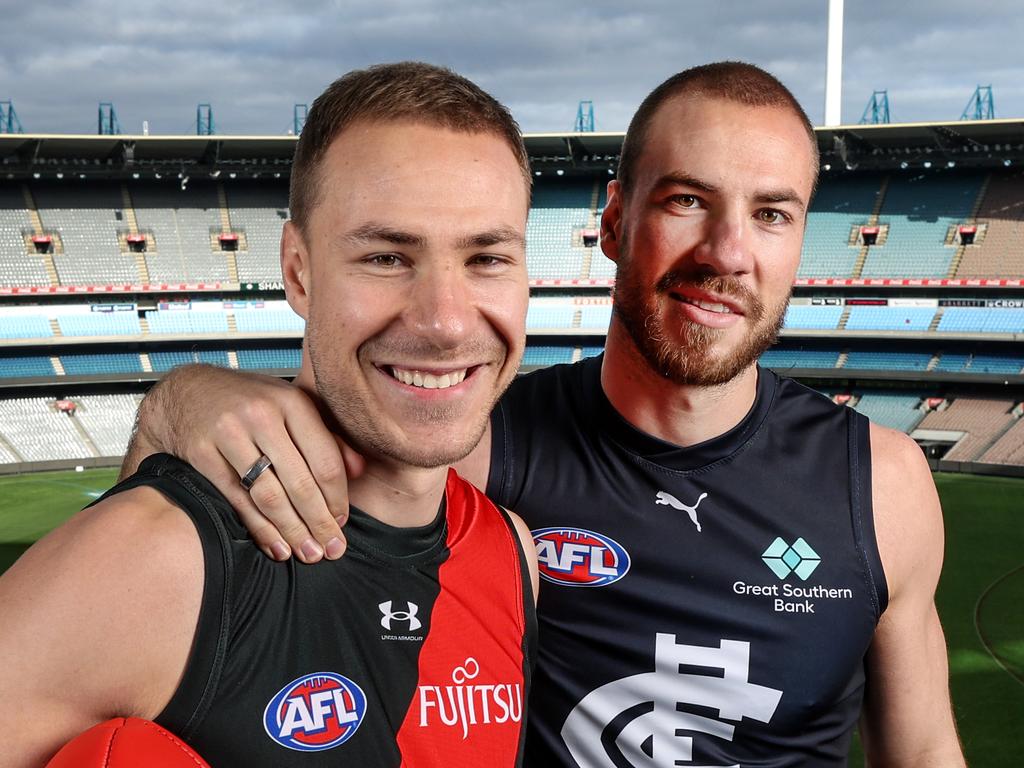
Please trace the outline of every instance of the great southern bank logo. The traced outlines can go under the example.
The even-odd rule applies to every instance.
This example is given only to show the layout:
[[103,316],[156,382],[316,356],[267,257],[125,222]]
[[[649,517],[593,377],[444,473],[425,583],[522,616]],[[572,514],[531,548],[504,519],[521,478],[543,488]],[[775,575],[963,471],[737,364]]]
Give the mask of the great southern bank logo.
[[344,743],[356,732],[366,713],[366,697],[361,688],[351,680],[335,673],[321,672],[301,677],[284,686],[269,702],[264,713],[264,727],[271,739],[283,746],[297,751],[310,752],[326,750]]
[[537,551],[540,576],[548,581],[567,586],[580,587],[600,587],[614,583],[625,576],[630,566],[630,558],[627,552],[619,543],[604,535],[584,529],[551,527],[532,531]]
[[762,555],[762,560],[775,574],[780,580],[784,580],[793,572],[802,580],[806,581],[821,562],[820,557],[801,536],[790,546],[782,537],[777,537]]

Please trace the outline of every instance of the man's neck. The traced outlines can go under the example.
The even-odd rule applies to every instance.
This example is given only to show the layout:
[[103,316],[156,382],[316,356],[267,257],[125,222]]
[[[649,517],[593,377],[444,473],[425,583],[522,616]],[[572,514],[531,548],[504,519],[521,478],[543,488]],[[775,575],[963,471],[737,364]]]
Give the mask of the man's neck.
[[[396,527],[414,527],[426,525],[435,520],[445,489],[449,467],[424,468],[412,466],[371,452],[363,452],[366,463],[363,473],[357,478],[348,481],[349,502],[367,514],[386,524]],[[321,403],[312,373],[308,366],[308,354],[304,353],[303,365],[293,384],[301,388],[317,403]],[[320,409],[331,429],[340,434],[340,428],[325,405]]]
[[667,442],[683,447],[695,445],[722,435],[740,423],[753,405],[757,386],[757,370],[754,364],[726,384],[713,386],[679,385],[659,375],[652,370],[629,338],[625,330],[613,323],[608,335],[601,373],[601,385],[610,402],[617,412],[637,429]]
[[386,524],[397,527],[410,527],[427,525],[435,519],[445,490],[448,468],[444,467],[425,469],[368,457],[366,469],[360,477],[349,482],[349,495],[351,503],[371,516]]

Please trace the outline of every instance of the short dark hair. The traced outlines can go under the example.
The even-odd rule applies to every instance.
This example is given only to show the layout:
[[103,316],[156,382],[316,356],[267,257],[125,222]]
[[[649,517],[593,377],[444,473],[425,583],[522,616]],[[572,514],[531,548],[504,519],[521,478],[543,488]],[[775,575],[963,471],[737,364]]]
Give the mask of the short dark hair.
[[675,74],[656,87],[643,101],[631,121],[621,149],[617,178],[625,193],[634,181],[635,168],[640,156],[649,126],[658,109],[670,99],[684,95],[718,98],[756,107],[779,107],[791,110],[802,122],[806,130],[812,147],[815,175],[816,177],[819,160],[817,141],[812,124],[793,94],[774,76],[752,64],[733,61],[725,61],[694,67]]
[[295,150],[291,174],[289,206],[291,219],[304,233],[310,212],[318,202],[320,177],[319,166],[330,145],[344,129],[358,121],[386,121],[401,120],[442,127],[465,133],[492,133],[505,140],[521,167],[528,189],[532,181],[527,154],[518,125],[507,109],[494,98],[470,81],[446,68],[419,62],[402,62],[372,66],[366,69],[352,71],[331,83],[312,105]]

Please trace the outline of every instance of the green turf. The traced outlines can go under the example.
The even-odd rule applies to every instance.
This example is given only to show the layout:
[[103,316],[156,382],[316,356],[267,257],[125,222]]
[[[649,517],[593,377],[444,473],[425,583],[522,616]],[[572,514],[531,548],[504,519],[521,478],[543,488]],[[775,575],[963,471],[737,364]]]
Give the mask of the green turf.
[[91,469],[81,472],[68,471],[36,473],[27,475],[0,476],[0,574],[4,571],[36,540],[91,502],[115,482],[118,469]]
[[[1018,765],[1024,752],[1024,578],[1024,480],[944,474],[935,475],[946,519],[946,561],[936,600],[949,647],[951,684],[954,708],[969,765],[975,768]],[[36,539],[74,513],[115,482],[116,470],[92,470],[81,473],[67,472],[0,477],[0,573]],[[863,762],[856,744],[850,759],[853,766]]]

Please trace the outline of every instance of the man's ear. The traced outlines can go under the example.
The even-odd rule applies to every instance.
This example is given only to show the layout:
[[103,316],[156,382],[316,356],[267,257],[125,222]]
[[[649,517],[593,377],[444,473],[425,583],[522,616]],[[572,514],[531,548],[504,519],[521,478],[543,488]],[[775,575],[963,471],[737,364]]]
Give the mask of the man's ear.
[[623,205],[621,184],[617,180],[613,180],[608,183],[607,192],[607,201],[601,219],[601,248],[606,257],[614,262],[618,262],[621,237],[622,205]]
[[280,248],[281,267],[286,297],[291,308],[304,319],[308,318],[309,295],[311,283],[311,265],[310,256],[302,231],[291,221],[287,221],[283,226]]

